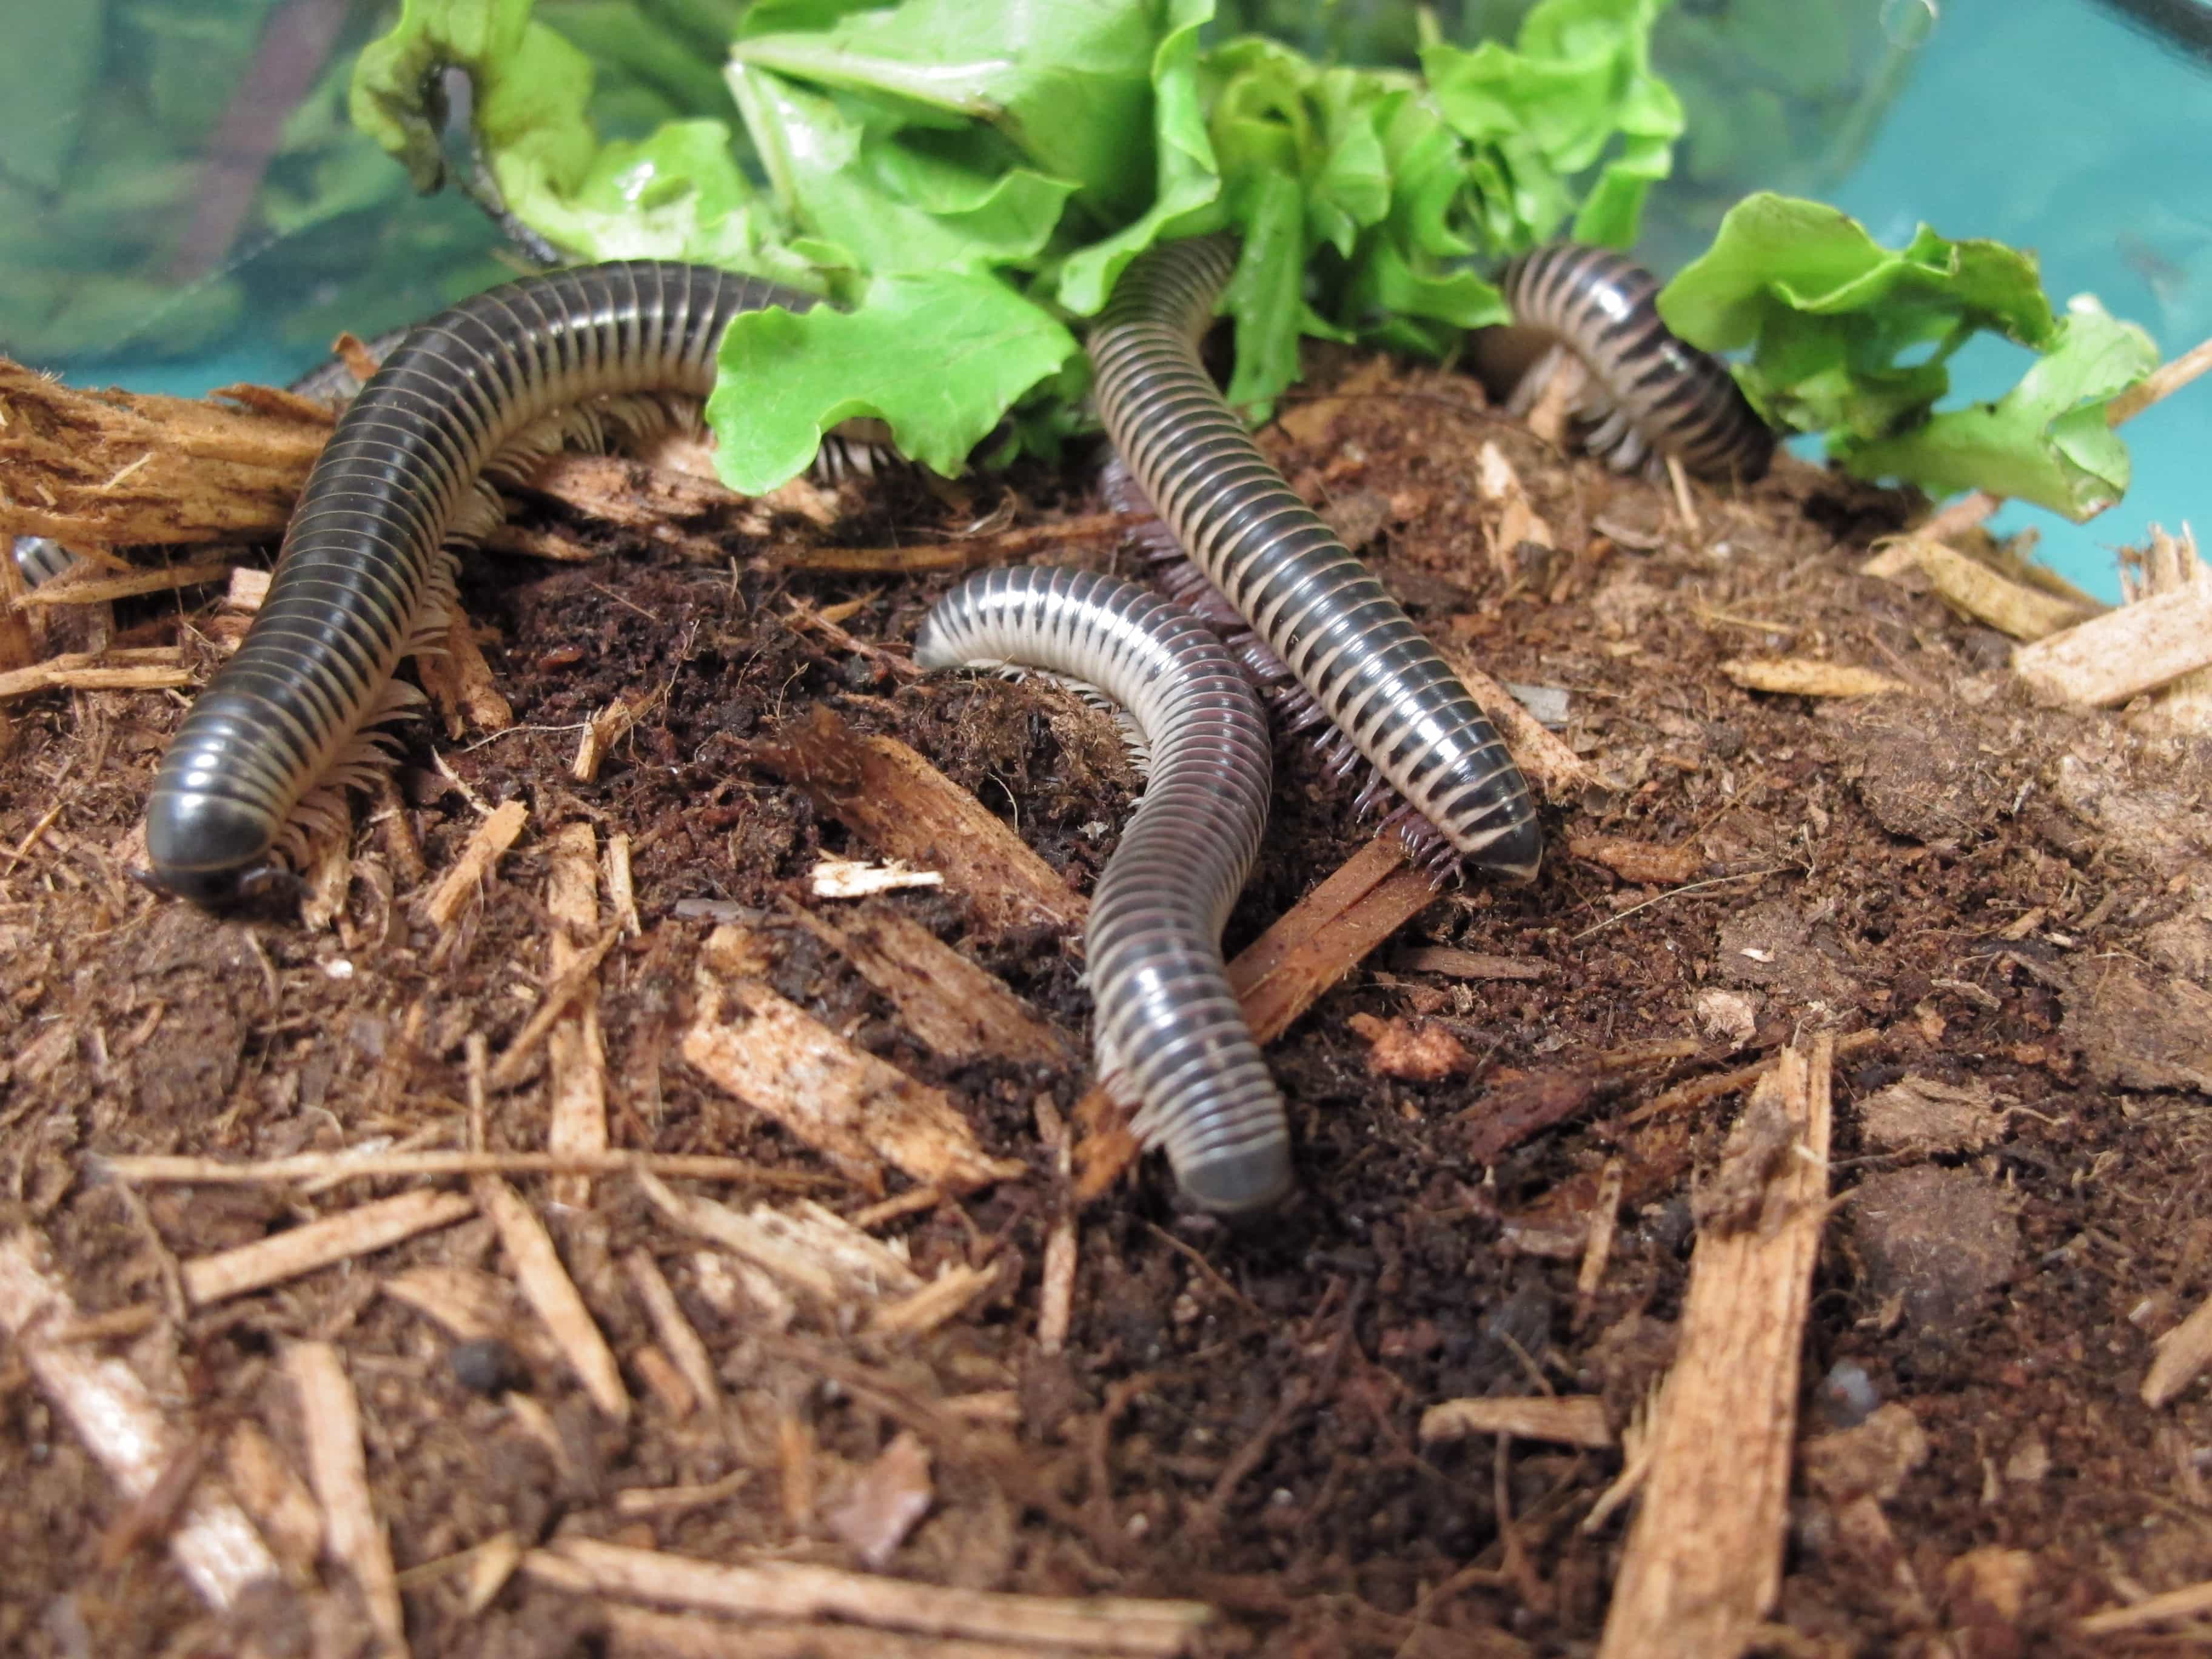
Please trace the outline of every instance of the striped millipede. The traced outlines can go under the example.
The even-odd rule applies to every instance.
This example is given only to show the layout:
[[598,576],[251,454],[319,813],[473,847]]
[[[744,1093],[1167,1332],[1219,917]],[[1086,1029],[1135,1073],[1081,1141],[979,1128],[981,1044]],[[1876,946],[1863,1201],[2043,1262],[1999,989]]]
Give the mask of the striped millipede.
[[1272,754],[1260,700],[1215,634],[1188,609],[1112,576],[1029,566],[980,571],[955,587],[928,615],[915,651],[922,667],[1030,665],[1096,689],[1128,712],[1151,754],[1150,781],[1094,893],[1085,937],[1099,1072],[1114,1092],[1139,1104],[1133,1127],[1146,1145],[1164,1146],[1181,1190],[1194,1202],[1218,1213],[1248,1212],[1275,1203],[1292,1182],[1284,1105],[1228,981],[1218,944],[1222,928],[1256,856],[1269,803]]
[[733,315],[775,307],[805,310],[812,296],[707,267],[638,260],[592,265],[526,277],[463,301],[411,331],[346,410],[315,466],[288,528],[270,590],[240,647],[194,704],[161,762],[148,811],[145,837],[155,885],[204,902],[225,898],[267,863],[308,790],[343,773],[365,727],[389,711],[393,669],[441,611],[452,574],[446,541],[459,532],[484,469],[509,441],[545,417],[589,399],[644,392],[703,398],[712,387],[720,340]]
[[[1674,454],[1689,471],[1704,476],[1753,480],[1765,473],[1775,450],[1775,435],[1748,403],[1724,363],[1676,337],[1659,316],[1655,301],[1661,285],[1656,277],[1611,248],[1563,242],[1542,246],[1510,262],[1499,282],[1517,326],[1547,333],[1581,360],[1596,382],[1598,395],[1588,410],[1597,421],[1585,440],[1587,447],[1624,471],[1656,455]],[[1516,405],[1532,400],[1541,368],[1525,377]]]
[[1258,449],[1206,371],[1196,349],[1236,261],[1234,240],[1219,234],[1159,246],[1130,264],[1089,341],[1100,417],[1135,482],[1185,554],[1297,681],[1333,725],[1412,810],[1396,819],[1417,858],[1433,863],[1436,853],[1514,878],[1533,878],[1541,857],[1541,836],[1527,786],[1497,732],[1458,678],[1382,586],[1290,488]]

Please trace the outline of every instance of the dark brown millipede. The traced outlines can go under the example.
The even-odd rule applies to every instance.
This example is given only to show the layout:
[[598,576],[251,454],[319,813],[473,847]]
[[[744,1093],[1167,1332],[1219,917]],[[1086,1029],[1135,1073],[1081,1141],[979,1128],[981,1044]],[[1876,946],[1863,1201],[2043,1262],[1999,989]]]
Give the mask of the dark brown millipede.
[[1233,239],[1217,234],[1160,246],[1131,264],[1089,342],[1101,418],[1133,477],[1185,554],[1298,682],[1341,734],[1419,816],[1400,820],[1418,857],[1436,850],[1510,878],[1533,878],[1541,857],[1541,835],[1526,784],[1499,737],[1462,681],[1382,585],[1295,493],[1260,452],[1204,368],[1196,348],[1237,260]]
[[308,790],[344,772],[367,726],[386,712],[395,665],[441,611],[452,575],[447,540],[457,532],[485,467],[509,441],[542,419],[590,399],[647,392],[703,398],[712,387],[720,337],[735,314],[769,307],[808,308],[812,296],[708,267],[638,260],[592,265],[527,277],[465,301],[411,331],[351,404],[316,464],[288,529],[270,592],[241,646],[192,707],[160,763],[145,830],[153,881],[167,890],[208,902],[228,896],[268,861]]
[[1267,723],[1257,696],[1214,633],[1188,609],[1113,576],[1024,566],[976,572],[931,611],[916,641],[915,659],[923,667],[1029,665],[1095,689],[1128,713],[1150,757],[1144,794],[1096,889],[1085,934],[1099,1074],[1111,1091],[1138,1108],[1132,1127],[1146,1146],[1163,1147],[1185,1196],[1217,1213],[1249,1212],[1276,1203],[1292,1182],[1285,1108],[1228,981],[1219,947],[1221,930],[1256,857],[1269,804],[1272,766]]
[[[1499,282],[1516,326],[1547,334],[1583,362],[1597,385],[1583,411],[1595,421],[1584,443],[1620,471],[1629,470],[1656,456],[1675,455],[1687,470],[1702,476],[1754,480],[1766,472],[1776,447],[1775,434],[1751,406],[1723,362],[1676,337],[1660,318],[1656,301],[1661,285],[1656,277],[1610,248],[1564,242],[1541,246],[1509,264]],[[1544,373],[1540,366],[1524,379],[1516,405],[1529,401]]]

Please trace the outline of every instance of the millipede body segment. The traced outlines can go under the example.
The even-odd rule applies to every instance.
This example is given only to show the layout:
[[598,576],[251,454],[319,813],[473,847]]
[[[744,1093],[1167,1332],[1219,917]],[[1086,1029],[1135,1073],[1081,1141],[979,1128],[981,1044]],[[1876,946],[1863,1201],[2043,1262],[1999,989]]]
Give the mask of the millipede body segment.
[[234,894],[242,878],[264,866],[303,795],[344,763],[363,726],[383,714],[396,664],[439,611],[451,577],[446,545],[484,469],[506,443],[537,422],[589,398],[656,392],[702,398],[712,389],[720,337],[735,314],[773,307],[805,310],[812,296],[708,267],[638,260],[598,264],[531,276],[465,301],[410,332],[352,403],[315,465],[287,531],[270,592],[240,648],[193,706],[160,763],[145,832],[154,882],[173,893],[210,902]]
[[1703,476],[1753,480],[1765,473],[1776,448],[1776,435],[1751,406],[1723,362],[1682,341],[1666,326],[1656,309],[1659,279],[1612,248],[1565,242],[1544,246],[1510,262],[1499,281],[1516,325],[1547,334],[1581,360],[1595,380],[1601,398],[1589,411],[1599,417],[1586,445],[1620,470],[1629,470],[1654,455],[1674,455],[1687,470]]
[[1221,930],[1256,857],[1269,801],[1272,760],[1267,722],[1256,694],[1212,631],[1187,608],[1109,575],[1029,567],[980,571],[953,589],[929,614],[915,645],[923,667],[1029,665],[1097,690],[1127,712],[1151,754],[1150,781],[1094,893],[1085,937],[1099,1071],[1115,1092],[1139,1105],[1133,1127],[1143,1141],[1164,1148],[1179,1185],[1190,1200],[1216,1212],[1249,1212],[1275,1203],[1292,1183],[1285,1108],[1226,977],[1219,945]]
[[1495,730],[1457,676],[1379,581],[1297,495],[1259,450],[1203,367],[1197,345],[1236,262],[1235,241],[1218,234],[1159,246],[1130,264],[1089,341],[1102,422],[1136,482],[1187,556],[1294,676],[1340,732],[1459,857],[1503,877],[1527,879],[1541,859],[1541,835],[1526,784]]

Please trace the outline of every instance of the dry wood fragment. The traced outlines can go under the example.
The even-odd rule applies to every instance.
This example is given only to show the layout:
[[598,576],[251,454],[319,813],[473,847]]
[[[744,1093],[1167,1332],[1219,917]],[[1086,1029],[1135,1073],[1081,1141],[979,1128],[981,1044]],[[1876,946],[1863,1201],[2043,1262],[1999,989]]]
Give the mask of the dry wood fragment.
[[286,1566],[298,1575],[311,1572],[321,1551],[322,1515],[307,1483],[295,1473],[269,1437],[254,1422],[241,1420],[234,1425],[224,1443],[224,1481]]
[[1394,965],[1402,972],[1438,974],[1448,977],[1471,980],[1538,981],[1547,976],[1551,965],[1541,958],[1508,957],[1447,946],[1423,945],[1404,950],[1395,957]]
[[788,912],[796,921],[852,961],[862,975],[897,1006],[902,1024],[933,1052],[957,1060],[989,1056],[1024,1064],[1065,1067],[1075,1058],[1069,1044],[1005,983],[918,923],[891,909],[871,909],[842,925],[793,905]]
[[1524,541],[1548,550],[1558,545],[1555,533],[1534,508],[1517,473],[1494,440],[1486,440],[1478,449],[1475,484],[1478,497],[1497,514],[1489,538],[1492,562],[1498,574],[1510,583],[1520,571],[1516,550]]
[[1131,520],[1127,515],[1110,512],[1082,516],[1054,523],[984,533],[947,543],[873,548],[786,546],[771,555],[774,563],[787,568],[812,572],[864,574],[910,574],[964,570],[1027,558],[1042,550],[1074,544],[1110,541],[1119,537]]
[[491,1603],[520,1565],[524,1552],[520,1539],[512,1530],[502,1530],[465,1554],[471,1557],[463,1606],[465,1613],[472,1619],[481,1614]]
[[[581,969],[586,975],[547,1033],[550,1101],[547,1149],[556,1152],[600,1152],[607,1149],[605,1054],[598,1010],[598,982],[588,976],[623,932],[619,921],[605,929],[592,946],[574,943],[574,929],[588,933],[599,927],[597,836],[588,822],[564,825],[549,839],[546,908],[556,925],[549,935],[549,975],[556,984]],[[574,1207],[586,1207],[592,1200],[589,1177],[569,1176],[555,1180],[553,1201]],[[504,1055],[494,1076],[506,1066]]]
[[157,690],[190,685],[192,673],[182,663],[181,653],[172,647],[104,653],[70,653],[52,657],[27,667],[0,673],[0,702],[51,690]]
[[878,1572],[887,1566],[908,1533],[927,1510],[934,1498],[929,1451],[918,1436],[909,1430],[899,1432],[856,1480],[843,1501],[824,1516],[826,1526],[854,1549],[866,1565]]
[[281,532],[313,460],[330,434],[328,424],[245,411],[198,400],[82,391],[0,358],[0,476],[8,481],[0,501],[0,536],[44,535],[70,544],[125,546],[266,538]]
[[1720,1182],[1737,1182],[1746,1199],[1735,1212],[1700,1227],[1682,1318],[1677,1357],[1665,1386],[1643,1500],[1627,1540],[1599,1659],[1728,1659],[1746,1650],[1779,1593],[1802,1337],[1827,1198],[1832,1041],[1825,1035],[1779,1055],[1723,1151]]
[[1393,933],[1435,901],[1437,889],[1422,872],[1407,867],[1402,847],[1394,834],[1377,835],[1311,890],[1228,964],[1228,973],[1257,1042],[1264,1045],[1278,1038],[1322,994]]
[[548,1328],[562,1353],[601,1412],[617,1422],[626,1421],[631,1407],[617,1361],[568,1274],[544,1224],[512,1188],[495,1176],[479,1176],[471,1183],[478,1203],[492,1220],[525,1296]]
[[1568,850],[1573,856],[1601,865],[1626,881],[1640,885],[1673,886],[1691,881],[1705,872],[1707,861],[1698,849],[1690,843],[1659,843],[1609,836],[1580,836],[1569,838]]
[[618,1175],[644,1169],[669,1178],[730,1182],[796,1191],[817,1190],[839,1184],[835,1177],[810,1172],[768,1168],[749,1161],[712,1155],[643,1153],[617,1151],[598,1154],[492,1152],[348,1152],[303,1154],[252,1163],[181,1155],[108,1156],[100,1158],[100,1168],[119,1180],[150,1183],[215,1184],[279,1184],[295,1182],[415,1176],[547,1174]]
[[1437,641],[1438,650],[1462,681],[1481,710],[1498,730],[1513,759],[1540,799],[1567,802],[1583,789],[1614,789],[1619,786],[1577,754],[1559,737],[1547,729],[1505,686],[1479,667],[1467,653],[1446,641]]
[[1605,1449],[1613,1446],[1614,1437],[1602,1400],[1594,1395],[1467,1398],[1440,1402],[1422,1413],[1418,1435],[1424,1443],[1485,1434],[1505,1434],[1517,1438]]
[[617,1604],[598,1614],[605,1636],[607,1659],[1042,1659],[1034,1644],[900,1634],[851,1625],[747,1621],[742,1625],[693,1613],[669,1613]]
[[757,1619],[837,1619],[867,1626],[949,1636],[969,1636],[1087,1652],[1155,1656],[1177,1655],[1213,1615],[1204,1603],[1098,1597],[1077,1600],[954,1589],[787,1561],[724,1564],[569,1537],[526,1556],[524,1570],[563,1588]]
[[870,1320],[868,1328],[878,1335],[911,1337],[927,1334],[950,1322],[990,1291],[999,1281],[996,1266],[976,1267],[950,1262],[929,1283],[900,1298],[881,1304]]
[[[495,1091],[513,1087],[528,1074],[530,1063],[538,1046],[554,1036],[584,1005],[596,1006],[596,975],[603,960],[623,934],[619,921],[604,930],[590,945],[578,946],[556,932],[549,956],[552,971],[541,1000],[488,1074],[486,1086]],[[551,1148],[556,1155],[593,1156],[606,1150],[603,1133],[597,1146],[584,1144]],[[570,903],[574,917],[587,927],[596,921],[596,904],[589,916],[584,915],[580,904]],[[589,825],[580,825],[585,834],[591,835]],[[568,866],[574,880],[574,859]]]
[[643,1384],[648,1393],[659,1400],[671,1418],[680,1420],[691,1415],[701,1403],[697,1394],[661,1348],[653,1342],[646,1342],[635,1346],[628,1354],[628,1369]]
[[[149,1492],[182,1450],[189,1433],[126,1363],[79,1344],[55,1341],[46,1333],[77,1323],[79,1310],[64,1286],[38,1264],[41,1251],[36,1235],[24,1230],[0,1238],[0,1330],[8,1336],[9,1350],[128,1501]],[[166,1532],[166,1548],[193,1589],[211,1607],[227,1609],[252,1583],[280,1571],[279,1565],[242,1509],[204,1487],[188,1498]]]
[[722,1089],[771,1117],[879,1194],[884,1163],[948,1192],[960,1192],[1021,1175],[1024,1165],[988,1157],[951,1098],[855,1047],[750,975],[723,978],[714,963],[743,956],[742,929],[719,927],[702,954],[696,987],[697,1013],[680,1047],[684,1059]]
[[1043,1265],[1037,1329],[1039,1348],[1048,1358],[1063,1352],[1071,1328],[1079,1255],[1079,1238],[1073,1214],[1064,1213],[1055,1218],[1048,1235]]
[[418,905],[418,920],[445,933],[451,933],[464,908],[471,901],[500,856],[513,845],[528,818],[528,807],[518,799],[503,803],[479,823],[453,865]]
[[2212,580],[2148,598],[2015,650],[2014,671],[2033,694],[2076,708],[2114,706],[2212,664]]
[[1919,570],[1939,597],[1969,617],[2018,640],[2039,639],[2082,621],[2094,609],[2014,580],[1947,544],[1920,536],[1906,536],[1873,556],[1860,567],[1863,574],[1892,580],[1909,570]]
[[2149,1596],[2135,1603],[2082,1618],[2075,1627],[2083,1634],[2094,1636],[2114,1633],[2171,1620],[2194,1619],[2212,1615],[2212,1581],[2206,1581]]
[[2158,1339],[2155,1355],[2141,1389],[2144,1403],[2155,1409],[2168,1404],[2212,1364],[2212,1297],[2209,1297],[2179,1324]]
[[1867,668],[1801,658],[1740,658],[1722,662],[1721,670],[1732,682],[1747,690],[1784,695],[1811,696],[1850,697],[1910,692],[1911,688],[1901,681]]
[[508,730],[514,724],[513,707],[500,690],[469,618],[455,605],[447,627],[442,649],[416,653],[415,659],[417,678],[441,717],[448,738],[457,739],[471,728],[489,733]]
[[755,745],[753,755],[884,854],[944,874],[949,886],[966,901],[980,924],[994,932],[1038,925],[1072,933],[1080,929],[1088,903],[1001,821],[909,747],[891,738],[856,734],[835,712],[817,703],[807,716],[787,725],[773,739]]
[[22,595],[14,604],[21,608],[50,607],[108,602],[118,599],[173,590],[195,585],[229,580],[235,567],[235,560],[217,558],[161,568],[140,569],[120,574],[94,570],[72,570]]
[[457,1342],[510,1337],[514,1327],[512,1288],[507,1282],[480,1269],[433,1263],[386,1277],[378,1286],[382,1294],[413,1309],[442,1327]]
[[917,870],[896,859],[881,864],[863,860],[823,858],[809,872],[810,890],[816,897],[855,899],[896,890],[941,887],[945,882],[942,872]]
[[902,1255],[832,1212],[805,1200],[788,1212],[760,1204],[745,1213],[706,1199],[679,1194],[651,1176],[640,1175],[641,1186],[652,1201],[677,1224],[718,1244],[783,1283],[832,1308],[850,1304],[872,1305],[886,1296],[905,1297],[922,1288],[923,1282]]
[[1578,1316],[1586,1313],[1601,1285],[1617,1232],[1620,1199],[1626,1179],[1623,1160],[1617,1157],[1607,1159],[1601,1172],[1583,1259],[1577,1276]]
[[623,1257],[623,1267],[661,1344],[698,1401],[712,1418],[720,1419],[721,1401],[720,1389],[711,1354],[683,1310],[654,1258],[643,1249],[635,1249]]
[[28,590],[23,573],[13,556],[0,556],[0,672],[13,672],[32,665],[38,656],[38,645],[29,622],[17,608]]
[[635,703],[619,696],[586,721],[571,769],[571,775],[577,781],[587,783],[594,781],[608,752],[635,723],[645,706],[644,699]]
[[183,1287],[190,1302],[200,1306],[261,1288],[387,1247],[419,1233],[453,1224],[474,1212],[474,1202],[458,1194],[418,1191],[360,1206],[231,1249],[186,1261],[182,1266]]
[[323,1510],[325,1555],[352,1574],[383,1651],[402,1657],[407,1654],[403,1608],[386,1533],[374,1511],[369,1488],[357,1401],[336,1348],[326,1342],[301,1341],[286,1348],[283,1366],[298,1395],[306,1439],[310,1483]]
[[721,1503],[744,1489],[755,1479],[756,1470],[742,1467],[719,1480],[699,1485],[625,1488],[616,1492],[613,1506],[617,1513],[628,1516],[648,1516],[676,1513]]

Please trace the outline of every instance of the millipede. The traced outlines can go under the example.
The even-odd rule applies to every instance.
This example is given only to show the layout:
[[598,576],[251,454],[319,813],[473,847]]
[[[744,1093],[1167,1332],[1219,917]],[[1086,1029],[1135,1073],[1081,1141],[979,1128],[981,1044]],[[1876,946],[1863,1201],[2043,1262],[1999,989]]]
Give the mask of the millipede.
[[1138,806],[1096,887],[1085,935],[1098,1073],[1111,1093],[1137,1108],[1131,1128],[1146,1146],[1164,1148],[1181,1191],[1204,1209],[1231,1214],[1264,1209],[1280,1200],[1293,1181],[1284,1103],[1230,985],[1219,947],[1222,928],[1257,855],[1269,804],[1273,766],[1267,724],[1256,693],[1212,630],[1189,609],[1115,576],[1018,566],[975,573],[955,587],[930,612],[916,641],[915,659],[923,668],[1029,666],[1096,690],[1127,713],[1149,759],[1149,775]]
[[[1776,448],[1776,435],[1752,407],[1724,363],[1678,338],[1660,317],[1656,302],[1662,284],[1652,274],[1611,248],[1560,241],[1540,247],[1510,262],[1499,281],[1516,326],[1542,333],[1582,362],[1595,383],[1580,412],[1589,424],[1584,446],[1620,471],[1670,454],[1699,476],[1755,480],[1766,472]],[[1541,362],[1522,380],[1512,403],[1523,414],[1552,368]]]
[[1208,586],[1224,599],[1334,729],[1333,756],[1341,769],[1362,757],[1376,775],[1362,800],[1372,805],[1393,789],[1404,804],[1389,817],[1416,860],[1442,875],[1463,862],[1510,879],[1531,879],[1541,861],[1541,835],[1528,788],[1500,737],[1460,678],[1382,585],[1287,485],[1222,397],[1199,356],[1199,343],[1237,261],[1235,240],[1220,234],[1161,245],[1131,262],[1089,341],[1100,418],[1136,487]]

